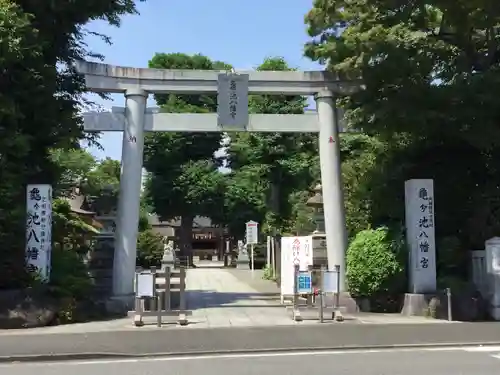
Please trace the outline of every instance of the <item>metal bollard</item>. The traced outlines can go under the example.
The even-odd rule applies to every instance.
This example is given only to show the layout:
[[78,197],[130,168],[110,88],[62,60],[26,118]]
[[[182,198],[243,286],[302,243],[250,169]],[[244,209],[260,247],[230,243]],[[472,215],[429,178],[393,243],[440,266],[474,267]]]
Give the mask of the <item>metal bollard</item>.
[[179,299],[180,297],[179,304],[179,311],[178,324],[182,326],[188,325],[188,321],[186,315],[187,306],[186,295],[185,296],[186,290],[186,268],[181,266],[180,271],[180,288]]
[[319,305],[319,317],[320,323],[324,323],[324,293],[323,289],[324,281],[325,269],[326,271],[325,266],[322,266],[320,270],[320,278],[318,282],[319,287],[318,289]]
[[451,292],[451,288],[446,288],[447,304],[448,321],[452,321],[452,303]]
[[295,265],[294,266],[294,286],[293,307],[293,319],[296,321],[301,321],[302,319],[300,315],[300,313],[298,305],[299,300],[298,289],[297,280],[299,273],[299,265],[297,264]]

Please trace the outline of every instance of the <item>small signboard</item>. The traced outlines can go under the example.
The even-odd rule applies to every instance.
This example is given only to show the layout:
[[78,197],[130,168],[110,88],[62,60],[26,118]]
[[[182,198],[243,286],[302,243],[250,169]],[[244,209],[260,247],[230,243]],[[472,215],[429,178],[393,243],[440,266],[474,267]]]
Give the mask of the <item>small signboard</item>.
[[258,244],[258,223],[254,221],[250,221],[246,223],[246,244],[250,245],[254,244]]
[[143,297],[152,298],[155,296],[154,290],[155,286],[154,274],[150,272],[140,272],[142,273],[137,273],[136,278],[136,296],[140,298],[145,298]]
[[218,126],[227,130],[245,130],[249,122],[248,102],[249,74],[218,74],[218,105],[217,109],[218,121]]
[[308,294],[312,293],[312,275],[310,271],[300,271],[298,275],[297,276],[297,293],[300,294]]
[[324,271],[323,275],[322,290],[323,292],[328,293],[337,293],[339,292],[338,283],[339,275],[337,271]]

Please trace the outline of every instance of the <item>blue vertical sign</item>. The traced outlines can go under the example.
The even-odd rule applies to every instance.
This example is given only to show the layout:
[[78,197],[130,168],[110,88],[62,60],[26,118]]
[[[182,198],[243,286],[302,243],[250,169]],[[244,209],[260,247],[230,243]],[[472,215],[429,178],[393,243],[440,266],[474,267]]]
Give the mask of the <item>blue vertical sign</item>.
[[308,294],[312,293],[312,276],[311,272],[307,271],[300,271],[298,275],[297,276],[297,293],[300,294]]

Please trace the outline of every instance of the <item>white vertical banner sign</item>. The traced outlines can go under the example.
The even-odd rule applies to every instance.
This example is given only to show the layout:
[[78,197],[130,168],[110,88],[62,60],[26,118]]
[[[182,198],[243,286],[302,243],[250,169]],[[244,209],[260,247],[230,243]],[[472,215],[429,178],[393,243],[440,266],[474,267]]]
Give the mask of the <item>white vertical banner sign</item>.
[[244,130],[247,126],[249,121],[248,104],[248,98],[249,74],[218,74],[218,105],[217,109],[218,121],[218,126],[224,129],[231,130],[229,129]]
[[413,179],[405,182],[405,199],[407,242],[409,249],[409,263],[410,293],[431,293],[436,291],[436,257],[435,236],[434,213],[434,192],[432,179]]
[[308,271],[309,266],[313,264],[313,254],[312,250],[313,236],[300,236],[298,237],[281,237],[281,273],[280,277],[281,287],[281,298],[282,303],[286,297],[293,295],[294,291],[294,282],[295,284],[294,271],[295,265],[299,264],[299,271]]
[[52,189],[51,185],[43,184],[27,185],[27,204],[26,247],[25,253],[27,270],[31,273],[38,273],[42,280],[48,282],[50,278],[51,262],[52,216]]

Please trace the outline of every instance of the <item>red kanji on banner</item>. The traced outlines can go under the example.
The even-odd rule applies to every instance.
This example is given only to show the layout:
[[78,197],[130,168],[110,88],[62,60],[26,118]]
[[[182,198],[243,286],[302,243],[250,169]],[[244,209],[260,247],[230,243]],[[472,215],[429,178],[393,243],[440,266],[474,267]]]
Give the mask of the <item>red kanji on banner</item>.
[[333,136],[330,136],[329,139],[328,143],[334,143],[334,141]]
[[300,240],[296,238],[293,242],[292,245],[293,263],[295,264],[299,264],[300,260],[299,255],[301,244],[300,245]]

